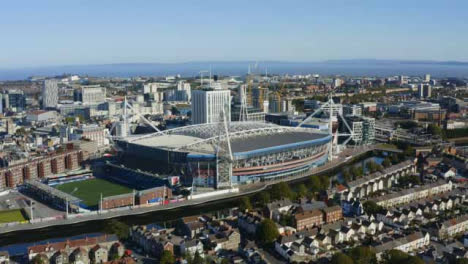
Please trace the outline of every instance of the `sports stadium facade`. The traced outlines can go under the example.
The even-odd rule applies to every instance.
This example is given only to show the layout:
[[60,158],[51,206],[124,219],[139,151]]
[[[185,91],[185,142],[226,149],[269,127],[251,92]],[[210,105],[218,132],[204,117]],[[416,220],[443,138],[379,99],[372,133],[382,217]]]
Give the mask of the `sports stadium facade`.
[[275,179],[281,177],[291,176],[321,165],[327,162],[330,143],[332,138],[330,134],[309,128],[285,127],[267,123],[253,122],[229,122],[225,128],[230,132],[224,134],[219,123],[187,126],[124,140],[117,141],[124,158],[134,158],[147,165],[153,166],[155,170],[164,173],[177,173],[182,175],[185,183],[199,186],[220,188],[220,154],[227,144],[221,144],[229,139],[232,156],[229,160],[230,176],[229,185],[233,185]]

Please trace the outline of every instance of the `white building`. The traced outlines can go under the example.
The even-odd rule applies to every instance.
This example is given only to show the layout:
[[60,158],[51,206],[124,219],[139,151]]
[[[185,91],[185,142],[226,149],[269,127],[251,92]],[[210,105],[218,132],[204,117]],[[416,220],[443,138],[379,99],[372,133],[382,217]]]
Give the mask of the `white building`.
[[184,81],[179,81],[177,85],[176,97],[176,101],[190,101],[191,99],[191,84]]
[[56,112],[52,111],[36,110],[27,113],[26,120],[29,122],[42,122],[55,121],[57,118]]
[[90,104],[101,103],[105,102],[106,96],[106,88],[99,85],[88,85],[84,86],[81,86],[80,90],[76,91],[75,96],[75,101],[80,101],[84,104]]
[[57,106],[58,102],[58,81],[54,79],[49,79],[44,81],[42,89],[42,105],[43,109],[50,108],[54,108]]
[[431,85],[427,84],[419,84],[418,89],[418,94],[419,98],[427,98],[431,97],[431,92],[432,88]]
[[74,133],[78,135],[79,138],[82,138],[87,139],[96,143],[98,147],[106,145],[109,143],[107,138],[106,137],[107,134],[106,129],[97,125],[87,125],[81,127],[77,129],[75,129]]
[[151,96],[154,101],[158,102],[162,102],[164,98],[164,91],[160,89],[163,88],[169,88],[159,83],[148,83],[144,85],[144,89],[143,90],[144,94],[149,95]]
[[432,81],[431,80],[431,75],[429,74],[425,74],[425,80],[423,81],[428,82]]
[[406,236],[375,246],[374,249],[376,252],[377,260],[381,260],[384,253],[389,250],[396,249],[408,253],[416,251],[430,244],[430,238],[429,233],[424,234],[421,232],[417,232]]
[[157,92],[158,88],[158,84],[156,83],[148,83],[144,85],[144,94],[155,93]]
[[225,109],[226,115],[227,120],[231,120],[230,114],[231,112],[231,99],[230,90],[196,90],[192,92],[192,124],[214,123],[219,121],[223,109]]

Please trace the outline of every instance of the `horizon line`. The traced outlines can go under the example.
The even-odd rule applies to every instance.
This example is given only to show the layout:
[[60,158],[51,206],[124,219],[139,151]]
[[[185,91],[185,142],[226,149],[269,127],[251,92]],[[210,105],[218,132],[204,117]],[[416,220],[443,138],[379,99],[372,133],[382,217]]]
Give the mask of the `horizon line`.
[[423,59],[419,60],[397,59],[377,59],[362,58],[358,59],[338,59],[316,60],[307,60],[303,61],[299,60],[273,60],[275,59],[267,60],[192,60],[176,62],[126,62],[104,63],[99,63],[55,64],[48,65],[28,66],[20,66],[8,68],[0,68],[1,71],[16,70],[33,69],[57,67],[72,67],[95,66],[122,65],[152,65],[150,64],[159,65],[176,65],[200,63],[202,64],[207,63],[263,63],[287,63],[291,64],[308,63],[328,63],[351,62],[371,62],[394,63],[411,63],[434,64],[453,64],[457,65],[459,64],[463,65],[468,64],[468,61],[458,60],[437,60]]

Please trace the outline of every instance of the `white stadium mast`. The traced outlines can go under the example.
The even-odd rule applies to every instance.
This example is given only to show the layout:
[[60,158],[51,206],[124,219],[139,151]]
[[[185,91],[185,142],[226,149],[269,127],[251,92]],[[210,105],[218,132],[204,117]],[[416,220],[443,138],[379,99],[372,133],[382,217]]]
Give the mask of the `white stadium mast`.
[[[328,99],[328,101],[323,104],[315,111],[301,122],[297,127],[297,129],[309,121],[315,116],[321,112],[326,113],[328,112],[329,118],[329,126],[328,124],[329,133],[332,137],[329,148],[329,161],[333,160],[336,155],[340,152],[342,147],[346,146],[347,143],[351,140],[353,135],[353,131],[345,119],[340,112],[341,111],[336,110],[336,116],[341,118],[347,129],[350,133],[339,133],[339,128],[336,129],[335,133],[333,133],[333,121],[332,119],[334,111],[337,105],[333,102],[332,96],[333,92],[330,92]],[[338,143],[338,137],[348,137],[339,147]]]
[[224,107],[220,114],[220,120],[217,127],[218,131],[218,136],[215,142],[216,152],[217,174],[216,181],[216,188],[232,188],[232,168],[233,158],[231,145],[229,133],[229,120],[227,120],[226,110],[227,107]]
[[126,139],[130,133],[129,118],[129,109],[132,114],[137,116],[146,123],[157,132],[161,132],[152,122],[139,113],[128,103],[127,98],[126,96],[124,99],[124,106],[122,118],[121,125],[122,129],[126,130],[124,131],[122,136],[118,136],[112,137],[112,133],[116,126],[117,122],[114,122],[108,133],[111,140],[115,138],[116,139]]

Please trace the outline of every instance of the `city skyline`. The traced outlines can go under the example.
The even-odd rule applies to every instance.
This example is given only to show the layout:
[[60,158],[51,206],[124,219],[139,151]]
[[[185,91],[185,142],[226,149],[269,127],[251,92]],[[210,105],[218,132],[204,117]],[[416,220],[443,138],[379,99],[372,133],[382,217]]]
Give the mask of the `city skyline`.
[[430,60],[439,61],[468,61],[468,48],[463,45],[468,39],[462,32],[466,26],[463,12],[468,6],[465,1],[453,1],[448,2],[430,1],[412,3],[397,1],[386,3],[340,1],[326,2],[312,2],[298,1],[287,5],[281,2],[237,2],[231,5],[208,1],[201,3],[155,3],[144,1],[134,3],[102,1],[98,3],[83,1],[73,5],[55,1],[40,3],[29,1],[26,3],[5,3],[0,14],[0,29],[8,40],[1,43],[0,47],[5,53],[0,59],[0,67],[5,69],[65,65],[133,63],[178,63],[192,61],[227,61],[250,60],[296,61],[301,62],[350,59]]

